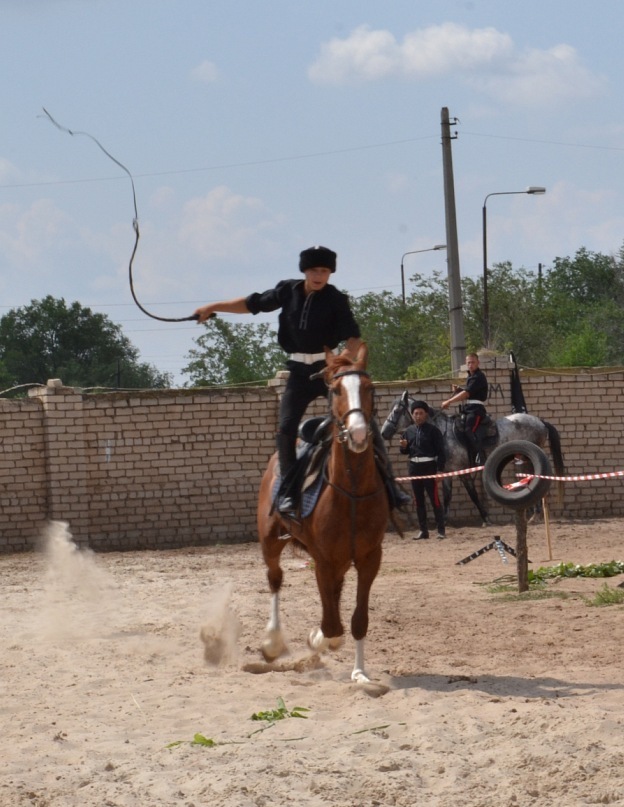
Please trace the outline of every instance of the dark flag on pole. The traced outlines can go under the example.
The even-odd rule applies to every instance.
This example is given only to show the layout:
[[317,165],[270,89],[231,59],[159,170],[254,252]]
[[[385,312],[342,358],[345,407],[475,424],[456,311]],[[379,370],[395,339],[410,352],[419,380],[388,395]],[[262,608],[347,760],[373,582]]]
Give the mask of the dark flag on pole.
[[512,413],[527,413],[527,408],[522,389],[519,371],[514,354],[510,351],[509,360],[511,366],[510,375],[511,405],[512,409]]

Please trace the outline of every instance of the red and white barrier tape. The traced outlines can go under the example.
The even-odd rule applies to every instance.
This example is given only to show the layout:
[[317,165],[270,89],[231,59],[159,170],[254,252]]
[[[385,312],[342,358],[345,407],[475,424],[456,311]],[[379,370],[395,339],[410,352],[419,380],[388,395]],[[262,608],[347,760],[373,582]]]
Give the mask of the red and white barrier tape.
[[530,479],[535,478],[566,482],[571,481],[587,481],[610,478],[615,478],[624,476],[624,471],[615,471],[596,474],[589,474],[569,476],[551,476],[541,475],[521,474],[521,476],[526,477]]
[[400,482],[404,482],[414,480],[437,479],[452,477],[475,473],[483,470],[484,466],[483,465],[457,471],[441,473],[431,475],[400,477],[395,478],[395,481]]
[[[526,484],[532,479],[536,478],[564,482],[589,481],[603,479],[616,478],[624,476],[624,471],[615,471],[611,472],[566,476],[560,476],[542,475],[522,473],[517,475],[523,478],[518,482],[506,487],[514,487]],[[438,479],[457,476],[474,473],[483,470],[484,466],[477,466],[458,471],[435,474],[434,475],[397,477],[396,482],[406,482],[414,480]]]

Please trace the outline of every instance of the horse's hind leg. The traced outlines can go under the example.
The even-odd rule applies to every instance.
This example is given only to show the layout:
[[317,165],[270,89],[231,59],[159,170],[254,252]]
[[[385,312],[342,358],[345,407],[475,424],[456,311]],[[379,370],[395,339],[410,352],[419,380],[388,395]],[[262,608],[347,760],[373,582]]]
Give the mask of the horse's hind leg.
[[443,497],[444,517],[445,523],[447,523],[449,515],[452,498],[452,480],[448,478],[444,478],[442,483],[443,493]]
[[480,499],[473,479],[467,475],[461,477],[463,484],[471,500],[477,509],[481,517],[484,526],[489,525],[489,517],[487,512]]
[[382,550],[380,546],[356,563],[358,579],[357,586],[356,603],[351,622],[351,630],[356,647],[354,667],[351,676],[352,680],[361,683],[366,683],[370,680],[364,669],[364,641],[367,634],[369,618],[369,604],[370,590],[379,570],[382,556]]
[[261,539],[262,552],[267,569],[267,577],[271,594],[270,615],[266,630],[266,636],[261,647],[261,651],[266,661],[273,661],[284,653],[287,649],[281,626],[280,615],[280,591],[283,579],[283,571],[280,565],[280,555],[287,541],[280,540],[279,534],[272,532]]

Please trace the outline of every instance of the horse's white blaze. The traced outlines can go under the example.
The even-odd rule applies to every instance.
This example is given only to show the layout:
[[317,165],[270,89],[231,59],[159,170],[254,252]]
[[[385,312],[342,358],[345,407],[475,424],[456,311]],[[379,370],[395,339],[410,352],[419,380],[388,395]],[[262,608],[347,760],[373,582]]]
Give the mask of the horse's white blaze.
[[361,409],[360,384],[360,376],[357,374],[345,375],[342,381],[343,388],[347,395],[348,405],[348,409],[357,411],[351,411],[347,418],[346,425],[348,432],[348,436],[349,448],[356,453],[360,453],[366,449],[368,442],[368,425]]

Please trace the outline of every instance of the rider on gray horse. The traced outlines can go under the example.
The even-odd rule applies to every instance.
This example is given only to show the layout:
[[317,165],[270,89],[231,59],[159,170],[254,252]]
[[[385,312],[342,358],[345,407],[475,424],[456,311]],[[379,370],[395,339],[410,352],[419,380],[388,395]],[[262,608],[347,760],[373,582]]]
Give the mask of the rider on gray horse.
[[472,460],[479,465],[485,460],[483,450],[482,437],[480,427],[483,423],[487,415],[484,405],[488,395],[488,383],[485,374],[479,367],[479,356],[475,353],[471,353],[466,356],[466,364],[468,372],[466,383],[464,387],[453,385],[454,396],[442,402],[441,408],[446,409],[453,404],[465,402],[462,406],[462,412],[465,417],[465,428],[464,433],[468,442]]

